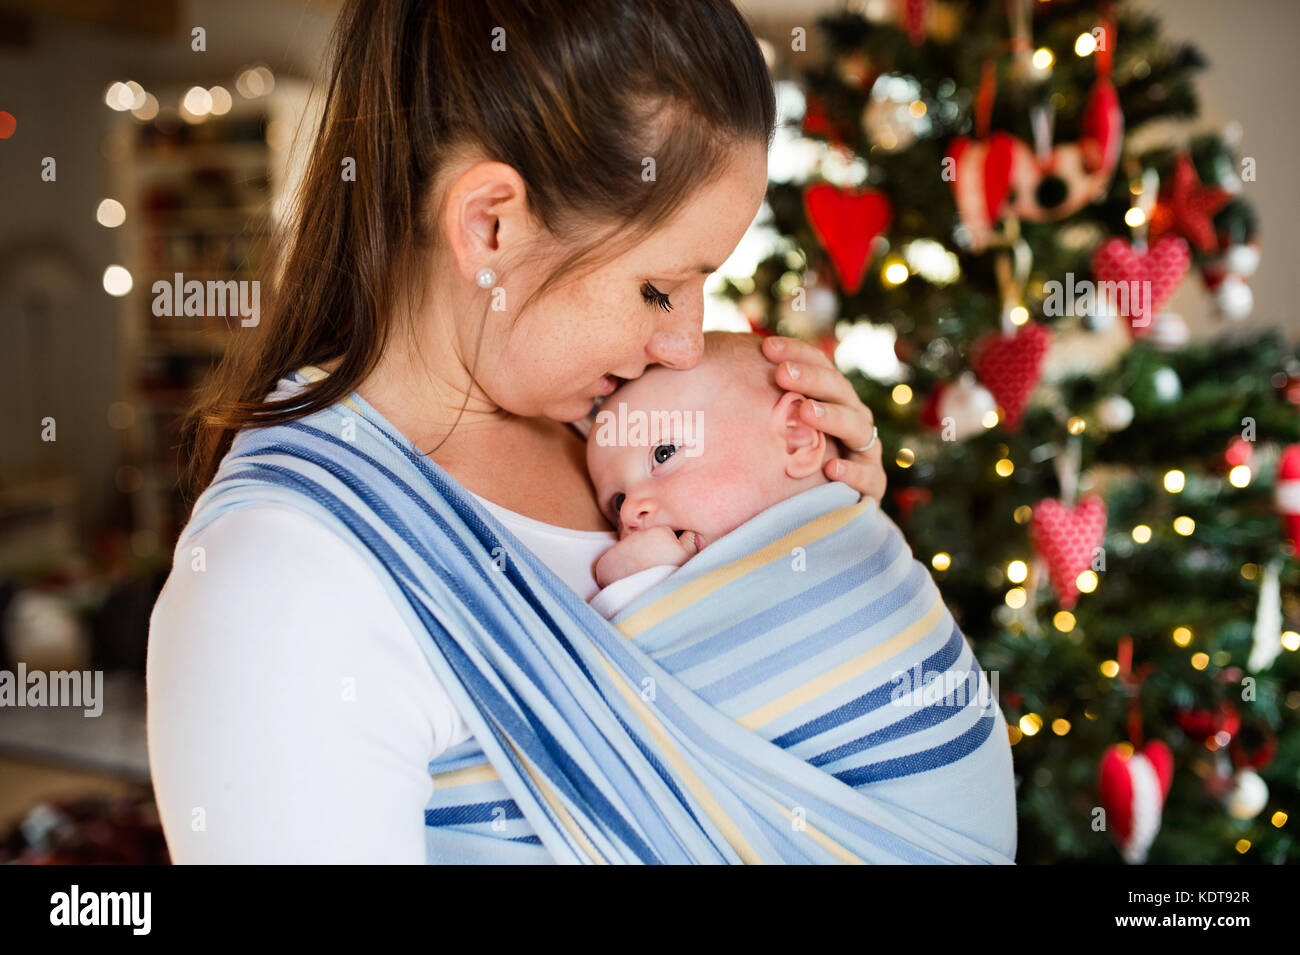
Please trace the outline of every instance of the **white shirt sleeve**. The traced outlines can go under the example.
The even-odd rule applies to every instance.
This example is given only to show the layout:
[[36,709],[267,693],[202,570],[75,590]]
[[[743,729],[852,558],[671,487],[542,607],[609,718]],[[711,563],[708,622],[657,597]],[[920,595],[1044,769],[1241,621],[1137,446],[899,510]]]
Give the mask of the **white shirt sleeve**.
[[[173,860],[178,863],[425,863],[424,811],[432,790],[428,761],[471,735],[380,581],[358,553],[311,516],[284,505],[266,504],[222,514],[181,551],[152,615],[147,664],[149,756],[161,820]],[[194,570],[193,547],[202,547],[203,570]]]
[[611,620],[636,599],[679,569],[678,565],[659,565],[647,568],[616,581],[603,589],[590,600],[590,606],[607,619]]

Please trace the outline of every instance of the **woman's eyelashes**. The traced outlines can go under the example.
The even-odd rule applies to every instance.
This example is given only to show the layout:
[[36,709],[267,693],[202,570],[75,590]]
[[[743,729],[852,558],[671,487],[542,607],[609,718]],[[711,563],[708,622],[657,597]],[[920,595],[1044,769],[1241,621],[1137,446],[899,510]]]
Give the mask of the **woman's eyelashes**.
[[670,300],[669,295],[662,292],[649,282],[645,282],[641,288],[641,293],[644,300],[649,304],[655,305],[665,311],[670,311],[673,307]]

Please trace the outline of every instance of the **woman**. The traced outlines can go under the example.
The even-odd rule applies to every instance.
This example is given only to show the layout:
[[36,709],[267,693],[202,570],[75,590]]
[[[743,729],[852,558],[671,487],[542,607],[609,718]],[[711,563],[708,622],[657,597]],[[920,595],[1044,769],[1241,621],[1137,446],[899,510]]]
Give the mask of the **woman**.
[[[545,0],[464,4],[453,0],[359,0],[341,12],[327,105],[300,198],[301,211],[276,284],[275,311],[220,368],[188,431],[198,501],[152,621],[149,664],[151,762],[163,824],[176,862],[483,860],[488,856],[429,834],[430,762],[480,743],[519,807],[499,814],[537,834],[511,837],[539,860],[608,856],[624,860],[737,861],[674,787],[619,709],[599,692],[604,676],[579,667],[539,696],[510,667],[538,660],[558,673],[573,661],[545,659],[583,618],[595,558],[616,539],[597,507],[584,467],[584,441],[569,424],[587,417],[594,400],[655,363],[688,369],[701,357],[702,283],[731,252],[761,204],[774,107],[770,81],[752,34],[726,0]],[[879,499],[885,483],[870,413],[820,353],[800,342],[774,338],[765,345],[781,386],[808,395],[807,421],[856,451],[828,464],[828,475]],[[466,528],[523,543],[505,573],[480,578],[487,602],[471,603],[461,584],[483,568],[455,535]],[[556,752],[594,788],[541,800]],[[303,501],[337,478],[335,504]],[[422,575],[395,569],[416,550],[427,564]],[[618,787],[641,795],[592,809]],[[526,710],[535,730],[505,725]],[[552,573],[572,591],[551,590]]]

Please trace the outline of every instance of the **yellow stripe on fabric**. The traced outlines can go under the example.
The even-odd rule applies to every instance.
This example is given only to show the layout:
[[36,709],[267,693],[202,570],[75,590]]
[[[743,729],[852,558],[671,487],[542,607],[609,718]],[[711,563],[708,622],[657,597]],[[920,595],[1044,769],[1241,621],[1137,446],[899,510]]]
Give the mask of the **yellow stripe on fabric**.
[[878,665],[885,660],[903,651],[926,636],[941,620],[945,610],[941,597],[936,597],[932,606],[922,617],[885,642],[829,671],[737,720],[740,725],[755,730],[830,691]]
[[[811,825],[803,818],[797,831],[804,831],[842,863],[854,865],[866,865],[866,861],[857,857]],[[795,817],[792,811],[774,800],[772,800],[793,824]]]
[[485,763],[481,765],[433,775],[435,790],[444,789],[473,784],[500,780],[500,775],[490,763]]
[[744,837],[739,828],[683,758],[660,723],[641,698],[613,669],[603,655],[597,654],[599,658],[619,691],[651,734],[669,764],[675,769],[685,786],[694,796],[728,842],[746,864],[762,864],[762,860]]
[[865,498],[859,503],[828,513],[793,531],[770,545],[692,581],[631,616],[617,626],[627,638],[634,638],[673,614],[755,569],[787,555],[796,547],[804,547],[840,529],[876,503],[871,498]]
[[554,794],[545,780],[536,773],[530,763],[507,737],[507,740],[519,761],[537,785],[543,796],[569,832],[580,844],[581,849],[586,852],[590,861],[603,865],[608,863],[586,836],[567,809]]
[[[298,368],[298,373],[312,383],[319,381],[328,376],[329,373],[314,365],[305,365]],[[350,397],[343,399],[342,403],[356,413],[361,414],[360,410]]]

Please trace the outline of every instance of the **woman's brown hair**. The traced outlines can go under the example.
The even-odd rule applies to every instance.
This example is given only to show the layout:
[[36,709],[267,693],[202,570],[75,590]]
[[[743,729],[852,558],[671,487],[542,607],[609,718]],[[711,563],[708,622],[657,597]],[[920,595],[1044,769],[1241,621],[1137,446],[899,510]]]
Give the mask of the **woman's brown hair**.
[[[728,0],[349,0],[334,27],[333,66],[321,121],[298,195],[285,253],[274,265],[274,286],[263,322],[240,333],[186,420],[183,439],[191,494],[208,485],[237,430],[298,419],[345,398],[374,370],[393,330],[394,304],[414,287],[435,236],[426,196],[447,156],[466,146],[513,167],[526,184],[530,211],[570,254],[539,291],[611,248],[610,237],[635,238],[667,219],[692,192],[722,170],[728,148],[737,142],[770,140],[775,119],[772,83],[754,37]],[[334,372],[291,400],[265,402],[280,377],[299,367],[338,359]],[[355,181],[344,181],[340,173],[347,158],[355,160]],[[642,176],[646,157],[654,158],[653,183]],[[592,240],[593,223],[605,230]]]

